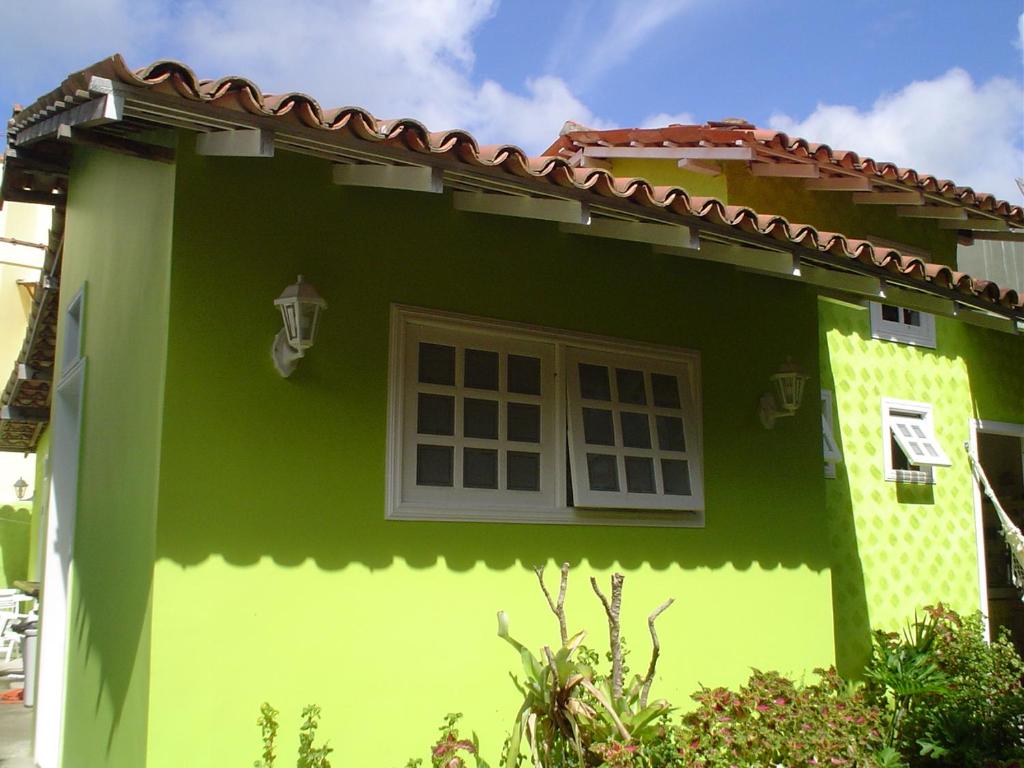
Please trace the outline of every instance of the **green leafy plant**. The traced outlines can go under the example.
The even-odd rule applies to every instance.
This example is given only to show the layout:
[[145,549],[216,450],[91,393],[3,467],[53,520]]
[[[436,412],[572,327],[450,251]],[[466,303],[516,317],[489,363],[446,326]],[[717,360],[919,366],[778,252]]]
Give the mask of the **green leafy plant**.
[[465,768],[467,755],[472,757],[477,768],[489,768],[488,764],[480,757],[479,742],[475,732],[470,739],[460,738],[457,722],[462,718],[462,713],[449,713],[440,728],[441,735],[431,750],[431,758],[432,768]]
[[254,768],[273,768],[276,757],[275,752],[275,745],[278,728],[277,718],[280,713],[265,701],[260,708],[260,715],[256,722],[260,728],[263,745],[262,759],[254,762]]
[[915,616],[901,634],[878,631],[874,632],[872,656],[865,670],[865,676],[872,685],[870,690],[878,701],[886,700],[890,714],[889,724],[886,735],[886,744],[891,747],[898,742],[902,722],[914,708],[947,692],[948,677],[939,667],[934,651],[938,636],[938,619],[927,611],[924,619]]
[[319,719],[321,714],[320,707],[316,705],[307,705],[302,712],[303,723],[300,727],[297,768],[330,768],[330,763],[327,756],[334,750],[326,745],[319,747],[314,745]]
[[981,615],[962,617],[941,605],[925,609],[936,635],[930,652],[935,664],[945,677],[946,682],[941,695],[929,697],[908,713],[899,734],[898,744],[913,765],[949,768],[964,766],[1019,766],[1024,758],[1024,664],[1006,633],[1001,633],[989,643],[985,641]]
[[866,768],[894,768],[903,764],[894,751],[884,749],[882,730],[883,712],[869,703],[863,690],[848,685],[831,669],[815,671],[820,680],[812,685],[800,686],[774,672],[754,671],[747,683],[738,690],[703,688],[693,696],[699,708],[683,717],[679,736],[683,765],[699,768],[731,768],[735,766],[806,766],[827,765]]

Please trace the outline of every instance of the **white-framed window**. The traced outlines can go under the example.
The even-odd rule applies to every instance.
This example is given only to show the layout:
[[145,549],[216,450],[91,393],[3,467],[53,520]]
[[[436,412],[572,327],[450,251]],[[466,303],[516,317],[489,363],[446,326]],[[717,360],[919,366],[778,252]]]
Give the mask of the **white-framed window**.
[[84,283],[70,300],[66,309],[63,321],[63,345],[61,357],[61,367],[62,375],[70,370],[82,355],[84,331],[84,312],[86,287]]
[[931,404],[887,398],[883,398],[882,407],[884,475],[887,481],[914,483],[934,483],[933,468],[937,466],[950,466],[951,462],[936,438],[932,416]]
[[835,435],[834,424],[834,417],[833,394],[831,390],[821,389],[821,396],[824,473],[826,478],[833,480],[836,476],[836,464],[843,461]]
[[699,417],[699,356],[694,352],[395,305],[392,314],[390,354],[387,517],[396,519],[702,526],[703,522],[702,438]]
[[872,338],[898,342],[916,346],[936,348],[935,318],[932,314],[889,304],[870,302],[870,318]]

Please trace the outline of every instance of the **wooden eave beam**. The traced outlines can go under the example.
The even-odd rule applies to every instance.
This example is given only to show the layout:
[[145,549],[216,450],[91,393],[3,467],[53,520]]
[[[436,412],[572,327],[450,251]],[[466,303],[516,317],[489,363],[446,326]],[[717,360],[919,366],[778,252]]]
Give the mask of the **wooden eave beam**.
[[573,224],[585,224],[589,222],[589,210],[581,201],[568,199],[542,198],[505,194],[457,191],[452,194],[453,207],[459,211],[516,217]]
[[25,423],[45,423],[49,421],[49,409],[45,408],[38,408],[14,406],[2,406],[0,409],[0,420],[13,421]]
[[204,156],[231,157],[263,157],[268,158],[274,156],[274,137],[272,132],[258,128],[214,131],[199,134],[196,139],[195,148],[197,154]]
[[859,204],[904,205],[924,206],[925,202],[923,193],[911,190],[907,191],[864,192],[853,194],[853,202]]
[[58,130],[57,138],[78,145],[102,149],[142,159],[165,163],[173,163],[175,159],[175,150],[170,148],[88,130],[66,126],[61,126]]
[[688,227],[651,223],[592,218],[589,224],[563,223],[559,225],[560,231],[570,234],[599,237],[686,249],[696,249],[700,247],[699,241]]
[[17,368],[17,378],[21,381],[35,381],[52,382],[52,370],[32,367],[25,364],[18,363]]
[[753,148],[744,146],[730,147],[619,147],[589,146],[583,148],[584,157],[605,158],[619,158],[693,160],[729,160],[752,161],[756,156]]
[[60,128],[86,128],[119,121],[123,118],[124,98],[122,94],[112,91],[75,106],[61,110],[47,117],[45,112],[33,118],[28,125],[16,128],[16,134],[14,138],[14,147],[26,146],[38,141],[57,136]]
[[677,165],[680,169],[703,175],[712,176],[719,176],[722,172],[722,168],[719,162],[702,160],[688,159],[685,158],[678,160]]
[[724,264],[771,274],[791,275],[798,270],[798,257],[789,252],[766,250],[746,247],[739,245],[727,244],[700,238],[698,250],[675,247],[659,246],[654,247],[655,252]]
[[755,162],[750,165],[751,175],[759,177],[781,177],[815,179],[819,178],[820,170],[818,164],[806,163],[779,163]]
[[804,185],[805,189],[815,191],[852,192],[868,192],[872,189],[870,179],[864,176],[826,176],[815,179],[809,179]]
[[911,218],[919,218],[966,221],[968,213],[963,208],[951,206],[929,205],[917,205],[905,206],[899,205],[896,209],[897,216]]
[[968,217],[966,220],[956,221],[939,221],[938,225],[940,229],[981,231],[989,231],[1004,232],[1009,231],[1010,227],[1006,221],[1000,219],[978,218],[972,218]]
[[355,164],[335,164],[332,169],[332,179],[335,184],[346,186],[383,188],[387,189],[433,193],[443,193],[442,171],[428,166],[411,166],[364,164]]

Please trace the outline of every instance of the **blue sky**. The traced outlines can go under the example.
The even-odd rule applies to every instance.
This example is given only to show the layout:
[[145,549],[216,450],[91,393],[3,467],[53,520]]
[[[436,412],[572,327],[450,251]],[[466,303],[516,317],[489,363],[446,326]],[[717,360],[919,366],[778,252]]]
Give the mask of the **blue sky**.
[[58,84],[66,74],[118,50],[136,67],[160,58],[181,58],[203,76],[248,75],[267,91],[304,90],[328,105],[357,104],[382,117],[412,116],[434,129],[462,126],[485,142],[511,142],[535,152],[549,145],[566,119],[602,128],[737,116],[881,159],[890,160],[1020,201],[1013,177],[1024,176],[1024,4],[1019,0],[788,0],[566,0],[560,3],[505,0],[290,0],[286,3],[263,0],[51,0],[46,3],[2,3],[0,18],[6,33],[0,59],[0,101],[28,103]]

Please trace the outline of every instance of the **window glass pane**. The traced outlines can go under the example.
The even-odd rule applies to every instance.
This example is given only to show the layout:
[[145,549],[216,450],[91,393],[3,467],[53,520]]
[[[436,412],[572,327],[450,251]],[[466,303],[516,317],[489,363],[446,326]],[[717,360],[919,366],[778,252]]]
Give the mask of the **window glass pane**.
[[448,435],[454,435],[454,397],[451,396],[419,393],[418,397],[417,430],[419,434]]
[[507,403],[507,439],[511,441],[530,442],[540,442],[540,405],[515,403]]
[[582,398],[587,399],[611,401],[608,367],[579,363],[580,394]]
[[463,452],[463,487],[474,488],[497,489],[498,457],[496,450],[471,448],[466,447]]
[[620,412],[620,422],[623,444],[626,448],[651,448],[651,443],[649,420],[646,413]]
[[492,390],[498,390],[498,352],[484,351],[466,348],[465,355],[464,386],[474,388]]
[[691,487],[688,469],[688,461],[682,460],[661,459],[661,464],[665,495],[691,495]]
[[646,401],[643,373],[639,371],[626,369],[616,369],[616,374],[618,393],[618,401],[624,403],[644,405]]
[[917,327],[921,326],[921,316],[919,311],[908,309],[903,309],[903,320],[904,324]]
[[659,447],[661,450],[680,451],[685,451],[684,428],[682,419],[677,417],[661,416],[656,417]]
[[535,453],[509,451],[507,455],[507,490],[536,491],[540,490],[540,455]]
[[611,411],[583,407],[582,411],[585,443],[594,445],[614,445],[614,429]]
[[616,462],[616,457],[612,455],[595,454],[587,453],[587,465],[590,489],[597,491],[619,491],[619,485]]
[[651,380],[654,402],[655,406],[670,408],[681,408],[677,378],[671,375],[652,373]]
[[421,445],[417,445],[417,456],[416,481],[418,485],[427,486],[440,486],[451,487],[453,483],[453,469],[454,449],[450,446]]
[[464,415],[463,432],[464,436],[473,438],[498,439],[498,409],[499,403],[495,401],[472,398],[465,398],[464,403]]
[[900,322],[900,312],[898,307],[891,305],[883,304],[881,307],[881,313],[883,320],[891,322]]
[[507,388],[509,392],[523,394],[540,395],[540,358],[509,354],[507,360]]
[[655,493],[654,467],[652,458],[626,456],[625,463],[627,490],[632,493]]
[[418,378],[419,382],[424,383],[447,385],[454,385],[455,351],[454,347],[420,342],[419,347],[419,355]]

